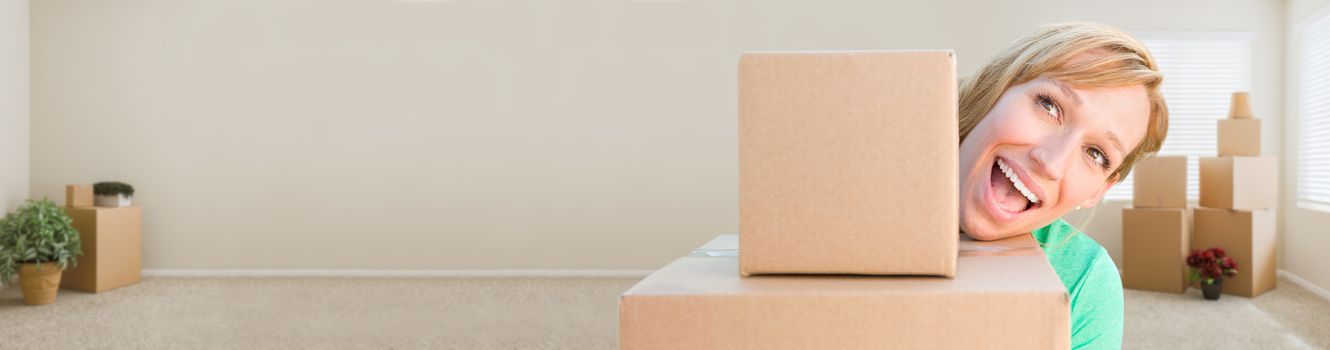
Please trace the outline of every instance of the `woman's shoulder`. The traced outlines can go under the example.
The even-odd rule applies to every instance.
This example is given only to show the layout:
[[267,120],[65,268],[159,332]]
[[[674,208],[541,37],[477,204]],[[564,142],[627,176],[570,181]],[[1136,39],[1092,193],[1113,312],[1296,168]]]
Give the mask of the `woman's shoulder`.
[[1073,348],[1120,348],[1122,339],[1124,306],[1120,276],[1115,264],[1105,249],[1092,238],[1080,232],[1073,226],[1060,219],[1050,225],[1032,233],[1044,249],[1049,261],[1067,289],[1071,302]]
[[1120,279],[1116,265],[1105,249],[1091,237],[1081,232],[1073,226],[1063,220],[1059,219],[1049,225],[1032,233],[1044,250],[1055,270],[1071,291],[1085,282],[1111,284],[1115,282],[1120,286]]
[[1106,251],[1099,243],[1070,224],[1060,218],[1048,225],[1032,232],[1034,237],[1047,253],[1070,254],[1083,256],[1089,260],[1107,259],[1111,260]]

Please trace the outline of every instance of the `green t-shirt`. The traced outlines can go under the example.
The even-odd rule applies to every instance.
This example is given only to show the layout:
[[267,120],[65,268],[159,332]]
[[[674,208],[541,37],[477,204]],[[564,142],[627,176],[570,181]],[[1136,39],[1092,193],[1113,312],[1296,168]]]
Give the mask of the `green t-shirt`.
[[1031,233],[1038,241],[1055,271],[1068,290],[1071,312],[1071,344],[1073,349],[1121,349],[1124,321],[1124,307],[1122,283],[1116,266],[1104,248],[1092,239],[1061,219]]

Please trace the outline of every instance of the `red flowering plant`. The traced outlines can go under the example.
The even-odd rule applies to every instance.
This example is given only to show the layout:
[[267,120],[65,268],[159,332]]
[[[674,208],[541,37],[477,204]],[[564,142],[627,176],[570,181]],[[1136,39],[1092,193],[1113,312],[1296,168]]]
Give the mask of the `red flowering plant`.
[[1193,250],[1186,259],[1186,263],[1190,268],[1189,281],[1203,280],[1205,284],[1213,284],[1216,280],[1220,280],[1224,277],[1232,278],[1236,276],[1238,264],[1231,257],[1227,257],[1223,248],[1216,247],[1204,250]]

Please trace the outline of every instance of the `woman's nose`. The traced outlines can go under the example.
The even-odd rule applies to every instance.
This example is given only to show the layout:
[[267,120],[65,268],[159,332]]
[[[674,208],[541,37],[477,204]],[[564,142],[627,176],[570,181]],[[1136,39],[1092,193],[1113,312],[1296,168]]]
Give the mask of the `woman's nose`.
[[1052,181],[1059,181],[1065,168],[1063,166],[1068,156],[1076,148],[1074,144],[1065,141],[1065,138],[1058,138],[1054,137],[1047,140],[1032,148],[1029,153],[1033,163],[1033,176],[1043,177]]

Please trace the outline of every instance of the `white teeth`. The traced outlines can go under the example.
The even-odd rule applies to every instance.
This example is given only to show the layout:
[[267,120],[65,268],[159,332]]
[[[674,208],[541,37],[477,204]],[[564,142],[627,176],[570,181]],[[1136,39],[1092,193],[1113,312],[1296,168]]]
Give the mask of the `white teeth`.
[[1039,199],[1032,193],[1005,163],[1002,159],[998,158],[997,163],[1000,169],[1004,174],[1006,178],[1010,180],[1016,189],[1032,203],[1039,203]]

